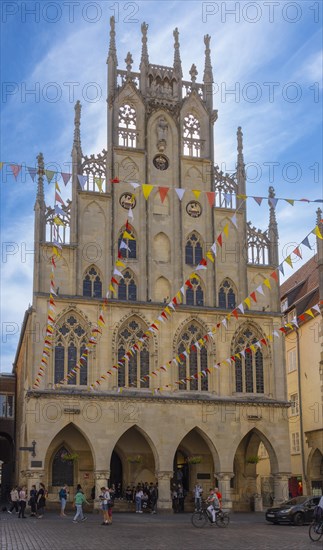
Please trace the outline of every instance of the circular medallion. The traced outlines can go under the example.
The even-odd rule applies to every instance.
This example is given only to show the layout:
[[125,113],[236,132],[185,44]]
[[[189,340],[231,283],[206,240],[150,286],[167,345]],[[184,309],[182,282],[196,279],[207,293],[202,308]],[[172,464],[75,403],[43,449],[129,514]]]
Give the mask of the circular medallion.
[[125,209],[129,210],[130,208],[134,209],[136,205],[136,201],[134,195],[130,193],[126,192],[120,196],[119,202],[121,206]]
[[197,201],[191,201],[187,204],[186,208],[187,214],[194,218],[196,218],[200,217],[202,212],[202,208],[201,204]]
[[162,154],[159,154],[154,157],[153,162],[154,166],[159,170],[163,170],[161,171],[167,170],[167,169],[169,166],[169,162],[166,156]]

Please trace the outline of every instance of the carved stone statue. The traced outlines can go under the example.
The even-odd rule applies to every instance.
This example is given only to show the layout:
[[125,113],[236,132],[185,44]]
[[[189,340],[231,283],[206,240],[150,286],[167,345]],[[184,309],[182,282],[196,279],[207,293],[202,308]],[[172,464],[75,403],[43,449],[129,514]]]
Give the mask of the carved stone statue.
[[160,152],[163,152],[166,148],[167,144],[168,126],[166,119],[162,116],[160,117],[159,117],[156,130],[157,130],[157,147]]

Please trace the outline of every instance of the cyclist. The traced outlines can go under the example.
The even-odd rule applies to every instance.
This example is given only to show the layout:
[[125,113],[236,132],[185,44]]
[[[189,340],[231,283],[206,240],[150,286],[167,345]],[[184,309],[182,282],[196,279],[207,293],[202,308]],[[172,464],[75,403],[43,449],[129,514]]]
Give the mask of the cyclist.
[[209,495],[206,501],[208,505],[207,510],[211,513],[212,517],[212,523],[215,523],[216,519],[216,514],[218,510],[219,512],[220,507],[220,503],[216,493],[214,489],[210,489]]

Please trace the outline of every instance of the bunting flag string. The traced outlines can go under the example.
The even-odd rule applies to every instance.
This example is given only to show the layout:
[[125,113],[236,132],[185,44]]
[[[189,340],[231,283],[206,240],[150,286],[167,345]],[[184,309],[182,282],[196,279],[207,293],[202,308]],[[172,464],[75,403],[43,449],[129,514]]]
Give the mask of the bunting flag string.
[[[257,196],[241,194],[225,193],[223,196],[226,208],[230,205],[233,199],[243,199],[241,200],[253,199],[260,207],[263,201],[267,201],[275,209],[279,201],[284,201],[294,207],[295,202],[310,203],[323,203],[323,199],[294,198]],[[156,186],[152,184],[129,182],[116,177],[109,180],[109,183],[116,184],[123,183],[142,188],[142,193],[147,201],[153,189],[157,189],[160,196],[161,202],[164,202],[166,196],[172,188],[165,186]],[[196,199],[200,198],[201,193],[205,193],[208,201],[211,207],[215,207],[216,191],[211,192],[200,189],[195,189],[175,188],[174,190],[180,201],[182,201],[185,192],[192,192]],[[45,169],[44,173],[49,184],[53,181],[61,177],[66,187],[72,176],[72,173],[49,170]],[[4,165],[8,165],[16,181],[24,165],[7,162],[0,162],[0,172]],[[96,177],[93,181],[101,194],[104,187],[108,183],[106,178]],[[37,172],[36,167],[25,166],[26,171],[34,183]],[[88,176],[83,174],[78,174],[77,177],[81,187],[83,190],[88,182]]]

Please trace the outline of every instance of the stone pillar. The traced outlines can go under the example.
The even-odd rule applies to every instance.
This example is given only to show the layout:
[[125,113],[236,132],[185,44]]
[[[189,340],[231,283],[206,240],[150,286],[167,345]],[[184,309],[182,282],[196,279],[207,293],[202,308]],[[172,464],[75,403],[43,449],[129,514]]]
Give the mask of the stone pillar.
[[285,473],[276,473],[278,474],[274,474],[274,500],[273,505],[276,506],[289,499],[289,495],[288,480],[289,474]]
[[97,470],[93,472],[94,476],[93,475],[95,487],[95,499],[93,507],[95,510],[99,510],[99,504],[98,498],[101,492],[101,487],[107,487],[109,478],[110,478],[110,470]]
[[157,509],[161,511],[172,511],[172,504],[170,486],[170,481],[173,476],[173,471],[156,471],[156,477],[158,481],[158,496]]
[[232,472],[220,472],[213,475],[218,479],[219,487],[219,491],[222,495],[222,506],[223,508],[232,509],[232,502],[231,493],[232,491],[230,487],[230,480],[234,477],[234,473]]

